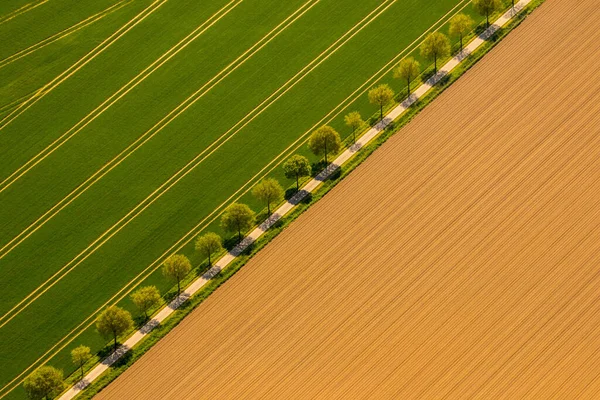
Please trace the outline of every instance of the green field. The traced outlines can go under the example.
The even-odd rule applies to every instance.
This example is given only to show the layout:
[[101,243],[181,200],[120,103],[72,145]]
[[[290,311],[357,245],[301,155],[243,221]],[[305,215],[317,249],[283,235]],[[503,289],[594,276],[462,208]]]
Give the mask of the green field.
[[[131,310],[128,294],[140,284],[156,284],[164,293],[170,289],[157,270],[165,256],[180,248],[173,246],[206,230],[220,231],[215,221],[227,205],[239,198],[260,212],[261,206],[248,196],[248,188],[268,174],[288,186],[294,183],[282,177],[280,163],[295,152],[306,153],[304,141],[308,132],[333,117],[331,124],[346,135],[341,118],[347,110],[357,110],[367,117],[377,110],[365,100],[364,91],[382,80],[400,89],[403,83],[391,79],[389,70],[404,56],[414,52],[423,33],[442,27],[456,11],[472,12],[467,0],[287,0],[246,0],[168,1],[134,0],[121,4],[96,22],[0,68],[0,328],[0,398],[23,398],[18,383],[31,369],[47,361],[71,373],[68,352],[82,342],[99,351],[105,344],[91,326],[98,309],[118,301]],[[0,39],[8,45],[0,49],[0,61],[119,3],[115,0],[89,1],[51,0],[0,25]],[[96,55],[93,50],[141,13],[145,17]],[[138,75],[184,40],[185,47],[149,74]],[[54,88],[51,82],[92,52],[93,58]],[[0,5],[0,19],[27,2],[12,0]],[[199,266],[203,263],[188,244],[182,250]],[[50,83],[51,90],[29,100],[27,96]],[[47,20],[48,15],[60,15],[49,24],[34,23]],[[182,110],[174,119],[163,120],[175,110]],[[116,101],[108,107],[102,104],[113,97]]]

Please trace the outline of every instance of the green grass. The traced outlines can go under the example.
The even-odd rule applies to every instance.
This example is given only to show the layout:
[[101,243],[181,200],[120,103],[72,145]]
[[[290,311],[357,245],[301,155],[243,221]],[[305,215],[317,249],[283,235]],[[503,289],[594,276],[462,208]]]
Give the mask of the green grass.
[[[423,1],[398,2],[373,24],[360,33],[174,187],[98,251],[1,330],[0,357],[4,360],[0,382],[5,382],[27,366],[163,253],[169,247],[352,92],[454,5],[456,1],[447,0],[422,8]],[[7,273],[0,284],[2,310],[9,308],[69,260],[172,174],[305,65],[316,55],[375,7],[380,1],[361,2],[360,8],[352,1],[323,1],[168,127],[0,262],[0,268]],[[0,223],[18,232],[19,226],[13,219],[34,217],[96,170],[101,164],[141,134],[140,129],[160,118],[163,112],[206,80],[212,64],[197,61],[212,54],[224,57],[223,48],[243,50],[265,32],[258,32],[243,43],[230,43],[239,31],[247,32],[242,23],[252,24],[247,12],[240,8],[238,17],[234,18],[236,10],[174,60],[141,85],[114,113],[75,138],[32,172],[27,178],[6,192],[0,200],[10,199],[6,213],[0,215]],[[83,342],[97,350],[105,344],[91,329],[82,334],[51,362],[70,372],[67,350]],[[101,75],[99,71],[83,71],[46,99],[59,104],[69,90],[75,93],[87,79]],[[253,5],[268,8],[269,23],[273,26],[286,16],[283,7],[293,10],[292,5],[267,6],[263,0]],[[362,98],[352,106],[368,116],[375,110]],[[155,283],[166,293],[169,287],[156,272],[144,282]],[[25,115],[33,120],[48,118],[52,113],[41,108]],[[58,115],[49,127],[59,134],[62,124]],[[77,107],[77,115],[86,114],[92,100]],[[201,262],[188,246],[184,250],[198,266]],[[262,207],[246,196],[242,198],[258,210]],[[99,59],[89,70],[103,68]],[[230,37],[226,47],[217,39]],[[273,175],[281,179],[280,169],[276,168]],[[27,198],[27,208],[22,207],[23,198]],[[341,126],[338,117],[333,126]],[[186,93],[173,92],[178,87]],[[383,81],[392,82],[388,75]],[[214,223],[209,229],[218,230]]]
[[[36,90],[52,80],[108,37],[149,4],[150,0],[134,0],[114,10],[103,18],[75,32],[7,65],[0,67],[0,107]],[[96,2],[83,2],[75,0],[65,1],[50,1],[4,24],[0,24],[0,42],[7,44],[0,49],[0,61],[76,24],[116,3],[116,0],[103,0]],[[53,20],[52,24],[39,24],[40,20]]]

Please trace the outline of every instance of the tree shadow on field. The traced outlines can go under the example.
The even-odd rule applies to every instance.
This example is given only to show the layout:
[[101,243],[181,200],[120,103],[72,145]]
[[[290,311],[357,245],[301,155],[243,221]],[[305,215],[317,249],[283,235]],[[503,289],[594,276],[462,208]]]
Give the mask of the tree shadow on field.
[[303,204],[309,204],[313,199],[312,193],[306,191],[302,189],[298,190],[295,188],[291,188],[286,190],[285,195],[285,200],[289,202],[294,205]]
[[326,162],[324,160],[320,160],[320,161],[312,163],[311,166],[311,177],[314,178],[318,175],[327,167],[328,163],[324,163]]
[[238,245],[239,241],[238,236],[236,235],[234,236],[233,236],[226,238],[223,239],[223,247],[228,251],[230,251]]
[[123,366],[124,366],[130,362],[132,357],[133,357],[132,351],[129,349],[115,361],[112,365],[113,368],[117,368]]

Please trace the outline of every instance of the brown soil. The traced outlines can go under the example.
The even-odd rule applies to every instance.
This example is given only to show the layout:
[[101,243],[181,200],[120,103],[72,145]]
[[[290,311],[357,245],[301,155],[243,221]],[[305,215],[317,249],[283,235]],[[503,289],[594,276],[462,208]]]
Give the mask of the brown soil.
[[405,399],[412,398],[600,398],[600,89],[600,12],[595,0],[549,0],[502,43],[330,193],[293,224],[98,397],[104,399],[375,398]]

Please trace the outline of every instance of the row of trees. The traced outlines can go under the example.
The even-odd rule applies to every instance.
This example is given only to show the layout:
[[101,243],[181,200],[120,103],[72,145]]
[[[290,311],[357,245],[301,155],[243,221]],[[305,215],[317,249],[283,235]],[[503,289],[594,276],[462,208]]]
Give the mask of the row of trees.
[[[50,399],[62,391],[64,387],[62,371],[50,366],[42,366],[24,380],[24,387],[30,399]],[[103,311],[96,320],[96,328],[102,336],[112,341],[115,349],[118,345],[118,337],[131,330],[134,325],[131,313],[119,306],[111,306]],[[226,209],[221,218],[221,227],[225,232],[237,235],[237,239],[241,241],[243,234],[255,225],[255,212],[246,204],[235,203]],[[325,125],[315,130],[309,138],[308,147],[313,154],[323,157],[327,166],[329,156],[339,153],[343,144],[339,134],[333,127]],[[439,32],[435,32],[428,35],[420,47],[421,57],[433,63],[434,73],[437,73],[438,60],[449,55],[451,48],[450,41],[447,36]],[[192,270],[192,263],[185,255],[175,254],[166,259],[162,266],[162,274],[177,285],[177,295],[181,293],[181,283]],[[271,217],[271,207],[283,200],[284,192],[283,187],[274,179],[268,177],[256,185],[252,191],[253,196],[267,207],[267,216]],[[161,304],[163,300],[159,290],[155,285],[140,288],[131,295],[131,300],[138,309],[145,322],[149,317],[149,311]],[[286,178],[295,180],[297,191],[300,186],[300,179],[311,175],[313,169],[308,159],[301,155],[293,155],[282,165]],[[210,232],[198,237],[195,242],[195,250],[212,266],[213,256],[223,250],[223,242],[221,237],[215,233]],[[420,65],[414,58],[410,57],[402,60],[393,72],[394,78],[402,80],[406,85],[408,95],[411,95],[411,85],[421,74]],[[379,119],[383,119],[384,109],[393,101],[395,94],[389,85],[383,84],[370,90],[368,94],[369,102],[379,107]],[[458,38],[461,53],[463,49],[463,39],[471,30],[474,23],[470,17],[464,14],[458,14],[450,20],[449,35]],[[474,7],[485,19],[488,27],[490,15],[502,7],[501,0],[473,0]],[[72,362],[84,377],[84,365],[92,358],[91,348],[81,345],[71,351]],[[351,130],[352,142],[356,143],[356,134],[366,123],[356,110],[344,116],[345,125]]]

